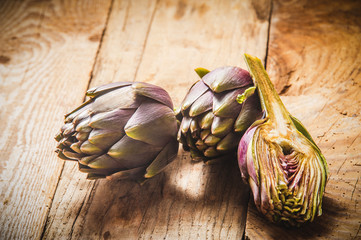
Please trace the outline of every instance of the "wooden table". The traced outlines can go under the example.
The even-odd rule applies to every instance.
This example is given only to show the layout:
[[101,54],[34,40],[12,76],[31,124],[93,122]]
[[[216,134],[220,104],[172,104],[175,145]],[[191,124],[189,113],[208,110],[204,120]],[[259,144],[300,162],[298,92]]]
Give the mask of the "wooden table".
[[[244,236],[248,239],[361,239],[361,30],[361,1],[315,0],[311,1],[241,0],[236,1],[214,0],[132,0],[78,0],[53,1],[33,0],[17,1],[9,0],[0,2],[0,239],[240,239]],[[328,161],[330,173],[323,204],[323,215],[310,224],[294,229],[271,224],[258,213],[249,197],[248,188],[242,184],[236,160],[209,166],[202,163],[191,163],[189,153],[180,150],[178,157],[164,172],[142,186],[130,181],[110,180],[86,181],[86,176],[78,171],[77,163],[60,161],[54,152],[56,143],[53,138],[61,126],[64,114],[83,102],[85,92],[89,87],[117,81],[142,81],[159,85],[168,91],[177,107],[192,84],[198,79],[193,69],[197,67],[212,69],[226,65],[235,65],[245,68],[242,53],[249,53],[263,59],[272,80],[290,112],[303,121]]]

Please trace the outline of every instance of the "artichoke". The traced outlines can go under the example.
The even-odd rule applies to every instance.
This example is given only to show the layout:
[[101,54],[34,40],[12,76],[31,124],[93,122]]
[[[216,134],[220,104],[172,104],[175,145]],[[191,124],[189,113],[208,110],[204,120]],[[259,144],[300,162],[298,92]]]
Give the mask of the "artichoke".
[[59,142],[57,151],[59,158],[78,161],[80,171],[88,173],[87,179],[103,178],[116,173],[121,178],[131,178],[142,181],[153,176],[158,173],[170,162],[176,157],[178,150],[178,143],[176,138],[178,127],[171,99],[165,90],[157,86],[140,82],[119,82],[101,86],[88,90],[86,94],[90,99],[65,116],[65,122],[60,132],[55,138]]
[[274,88],[260,60],[256,58],[246,54],[245,58],[259,94],[264,115],[262,119],[258,120],[249,128],[240,141],[238,151],[238,161],[243,180],[249,184],[253,193],[254,202],[259,211],[273,222],[282,222],[288,225],[297,226],[304,222],[313,221],[315,217],[322,214],[322,201],[328,174],[328,170],[326,160],[308,132],[300,122],[288,112]]
[[228,158],[233,154],[236,158],[237,147],[242,135],[245,131],[255,120],[261,116],[261,108],[257,94],[251,94],[241,105],[237,101],[237,96],[248,92],[247,89],[252,88],[253,84],[251,77],[247,71],[237,67],[221,67],[210,72],[202,68],[198,68],[194,71],[202,78],[192,86],[183,101],[178,111],[177,117],[181,122],[180,128],[178,134],[178,139],[183,145],[184,150],[190,151],[192,159],[196,161],[202,160],[209,163]]

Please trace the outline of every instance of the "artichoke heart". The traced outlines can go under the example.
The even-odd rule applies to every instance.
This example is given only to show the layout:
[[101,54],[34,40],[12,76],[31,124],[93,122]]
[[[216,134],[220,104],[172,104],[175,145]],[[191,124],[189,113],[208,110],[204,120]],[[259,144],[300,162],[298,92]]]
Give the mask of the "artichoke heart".
[[264,114],[263,118],[254,122],[241,139],[238,149],[238,162],[243,180],[250,185],[256,207],[263,214],[272,222],[282,222],[287,225],[296,226],[308,221],[313,221],[315,217],[322,215],[322,201],[328,174],[328,168],[324,157],[310,135],[300,121],[291,115],[284,106],[260,60],[256,58],[246,54],[245,58],[260,98]]

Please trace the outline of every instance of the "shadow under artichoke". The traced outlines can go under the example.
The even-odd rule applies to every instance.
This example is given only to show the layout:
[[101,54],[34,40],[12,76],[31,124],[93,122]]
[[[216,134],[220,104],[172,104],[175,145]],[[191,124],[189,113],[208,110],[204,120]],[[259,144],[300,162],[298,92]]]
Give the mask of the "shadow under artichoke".
[[[193,238],[193,234],[199,234],[206,229],[212,226],[217,225],[234,233],[239,240],[243,236],[246,218],[249,194],[249,188],[242,183],[235,158],[222,164],[205,165],[201,162],[192,164],[187,153],[181,152],[177,159],[173,162],[161,173],[141,185],[131,181],[113,178],[112,180],[98,180],[91,198],[91,203],[86,205],[84,218],[79,220],[87,226],[86,232],[90,225],[93,232],[101,234],[106,232],[128,236],[145,236],[151,232],[164,234],[178,233],[185,237]],[[195,182],[189,179],[191,175],[202,176],[200,186],[195,186]],[[183,190],[196,187],[198,191],[195,196],[192,191]],[[165,238],[165,234],[157,237]],[[168,233],[164,229],[171,229]],[[175,233],[172,229],[178,229]]]

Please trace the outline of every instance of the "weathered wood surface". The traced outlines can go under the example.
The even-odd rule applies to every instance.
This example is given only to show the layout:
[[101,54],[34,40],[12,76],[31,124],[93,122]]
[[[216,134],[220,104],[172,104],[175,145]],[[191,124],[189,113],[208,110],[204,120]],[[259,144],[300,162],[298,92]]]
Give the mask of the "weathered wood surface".
[[59,127],[59,118],[75,104],[81,104],[84,91],[88,88],[89,75],[92,70],[99,43],[93,36],[101,35],[109,7],[102,1],[87,1],[88,4],[79,4],[75,1],[0,1],[0,92],[1,96],[0,139],[0,239],[39,239],[42,233],[63,166],[63,162],[59,161],[54,155],[54,145],[53,137]]
[[[332,239],[361,239],[360,187],[361,149],[361,5],[359,1],[248,1],[132,0],[86,1],[9,1],[0,3],[0,146],[0,239],[241,239],[243,235],[251,239],[301,239],[309,238]],[[266,60],[269,73],[290,112],[302,120],[319,145],[328,161],[331,175],[326,190],[323,215],[314,222],[299,229],[288,229],[268,223],[257,212],[252,202],[248,203],[248,188],[242,184],[235,160],[222,164],[208,166],[201,163],[191,164],[188,153],[181,150],[178,157],[164,172],[141,186],[130,181],[110,180],[87,181],[74,162],[64,162],[58,159],[53,152],[56,144],[53,137],[62,124],[62,115],[81,103],[88,87],[116,81],[143,81],[159,85],[169,91],[177,107],[191,85],[197,78],[192,69],[199,66],[211,69],[225,65],[245,66],[241,56],[244,51]]]

